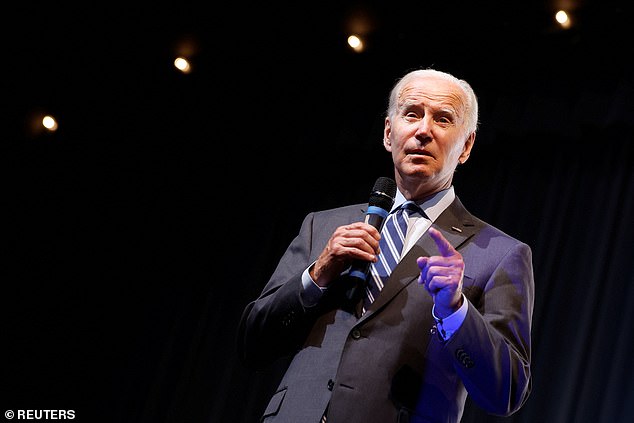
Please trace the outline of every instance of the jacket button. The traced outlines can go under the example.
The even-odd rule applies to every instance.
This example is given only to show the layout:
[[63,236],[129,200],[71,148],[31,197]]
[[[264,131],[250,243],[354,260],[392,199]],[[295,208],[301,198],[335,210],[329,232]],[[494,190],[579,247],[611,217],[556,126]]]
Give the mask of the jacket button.
[[459,362],[466,368],[472,368],[475,364],[471,357],[469,355],[464,349],[460,348],[455,351],[455,355]]
[[328,390],[332,391],[334,387],[334,381],[331,379],[330,378],[327,384],[327,386]]
[[361,333],[358,329],[354,329],[351,334],[354,340],[355,339],[359,339],[361,337]]

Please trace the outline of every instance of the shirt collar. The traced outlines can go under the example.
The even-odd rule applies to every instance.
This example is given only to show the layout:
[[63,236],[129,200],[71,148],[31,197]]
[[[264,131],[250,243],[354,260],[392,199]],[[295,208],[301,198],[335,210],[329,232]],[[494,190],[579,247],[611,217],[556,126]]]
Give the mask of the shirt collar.
[[[440,191],[420,202],[416,203],[422,209],[432,222],[436,220],[441,213],[455,200],[455,194],[454,187],[450,186],[449,188]],[[397,189],[395,200],[391,211],[393,211],[401,205],[407,200],[401,192]]]

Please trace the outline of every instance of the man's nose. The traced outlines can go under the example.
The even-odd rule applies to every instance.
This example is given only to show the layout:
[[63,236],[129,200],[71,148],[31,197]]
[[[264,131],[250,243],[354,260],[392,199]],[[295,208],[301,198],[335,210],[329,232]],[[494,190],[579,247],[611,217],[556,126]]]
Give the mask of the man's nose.
[[431,137],[432,118],[429,116],[424,116],[420,121],[417,128],[415,136],[419,139],[423,140]]

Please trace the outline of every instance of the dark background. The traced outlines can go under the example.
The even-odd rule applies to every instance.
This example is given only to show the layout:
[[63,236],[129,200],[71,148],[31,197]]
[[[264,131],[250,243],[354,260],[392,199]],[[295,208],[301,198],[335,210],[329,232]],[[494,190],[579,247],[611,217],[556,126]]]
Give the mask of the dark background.
[[[632,12],[623,1],[569,1],[574,25],[565,31],[552,19],[559,5],[553,1],[468,3],[446,2],[232,3],[63,4],[28,2],[6,8],[2,15],[3,47],[0,224],[2,353],[0,406],[7,409],[73,409],[80,422],[256,422],[285,363],[255,373],[247,371],[236,359],[234,337],[241,311],[261,290],[307,211],[365,201],[375,178],[392,175],[390,157],[382,148],[382,124],[388,91],[399,76],[415,68],[434,67],[470,81],[479,97],[481,126],[471,158],[455,175],[456,191],[471,212],[531,245],[534,255],[536,298],[533,329],[533,393],[522,411],[505,420],[486,415],[468,402],[463,422],[625,422],[634,420],[634,326],[634,218],[634,88]],[[57,116],[61,126],[55,134],[34,130],[34,118],[45,112]],[[360,26],[367,38],[367,51],[358,55],[346,46],[346,36]],[[176,53],[187,47],[195,70],[186,76],[172,67]]]

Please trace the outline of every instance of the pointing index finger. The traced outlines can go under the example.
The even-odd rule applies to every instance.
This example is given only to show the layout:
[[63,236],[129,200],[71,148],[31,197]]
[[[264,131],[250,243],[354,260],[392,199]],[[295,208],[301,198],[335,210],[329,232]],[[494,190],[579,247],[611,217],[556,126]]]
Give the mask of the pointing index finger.
[[444,237],[441,232],[431,226],[428,231],[430,235],[435,242],[440,252],[443,257],[449,257],[453,256],[457,252],[451,244]]

